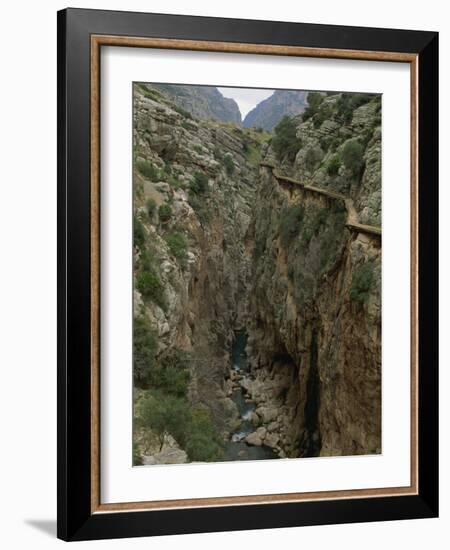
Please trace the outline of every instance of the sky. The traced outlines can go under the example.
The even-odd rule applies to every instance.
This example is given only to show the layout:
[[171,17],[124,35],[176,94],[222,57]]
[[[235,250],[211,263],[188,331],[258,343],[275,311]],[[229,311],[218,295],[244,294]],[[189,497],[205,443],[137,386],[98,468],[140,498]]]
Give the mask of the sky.
[[245,88],[220,87],[218,88],[224,97],[234,99],[238,105],[243,119],[244,119],[247,113],[251,110],[259,103],[273,94],[274,90],[263,89]]

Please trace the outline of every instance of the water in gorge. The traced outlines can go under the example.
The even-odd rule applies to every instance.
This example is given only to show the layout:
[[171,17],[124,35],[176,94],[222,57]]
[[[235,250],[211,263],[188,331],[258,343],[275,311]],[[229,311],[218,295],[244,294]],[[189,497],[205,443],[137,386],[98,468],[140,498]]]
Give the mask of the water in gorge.
[[235,332],[235,338],[232,345],[231,355],[232,359],[232,366],[238,385],[234,390],[231,398],[237,406],[241,419],[241,423],[238,429],[232,434],[230,439],[225,445],[225,460],[231,461],[238,460],[248,460],[271,459],[278,458],[277,454],[270,448],[264,445],[260,446],[248,445],[245,441],[245,437],[256,430],[257,428],[251,420],[252,414],[256,407],[254,403],[245,397],[244,391],[239,381],[244,377],[249,375],[249,368],[246,351],[247,334],[243,329]]

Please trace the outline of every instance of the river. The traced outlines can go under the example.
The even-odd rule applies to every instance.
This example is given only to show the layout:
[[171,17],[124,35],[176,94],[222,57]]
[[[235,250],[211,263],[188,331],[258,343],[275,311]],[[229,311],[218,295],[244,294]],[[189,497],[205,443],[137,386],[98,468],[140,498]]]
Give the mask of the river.
[[[251,420],[252,413],[256,407],[254,403],[245,398],[243,388],[239,387],[233,391],[231,398],[237,406],[241,420],[241,424],[237,431],[232,434],[230,439],[225,445],[225,460],[229,461],[242,460],[274,459],[279,457],[271,448],[263,445],[259,446],[248,445],[244,440],[246,436],[256,430],[257,426],[255,426]],[[232,357],[232,368],[235,373],[239,375],[244,376],[250,372],[245,349],[247,340],[247,333],[243,330],[235,331],[235,338],[232,345],[231,355]]]

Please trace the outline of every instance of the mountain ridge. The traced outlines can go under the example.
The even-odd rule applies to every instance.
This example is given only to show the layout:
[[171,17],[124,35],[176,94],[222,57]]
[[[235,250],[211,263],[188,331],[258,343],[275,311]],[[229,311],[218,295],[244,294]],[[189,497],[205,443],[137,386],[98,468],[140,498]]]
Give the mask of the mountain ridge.
[[273,94],[259,103],[245,116],[242,124],[245,127],[260,127],[265,129],[271,131],[285,115],[292,116],[302,113],[306,106],[306,102],[307,92],[302,91],[280,90],[276,90]]

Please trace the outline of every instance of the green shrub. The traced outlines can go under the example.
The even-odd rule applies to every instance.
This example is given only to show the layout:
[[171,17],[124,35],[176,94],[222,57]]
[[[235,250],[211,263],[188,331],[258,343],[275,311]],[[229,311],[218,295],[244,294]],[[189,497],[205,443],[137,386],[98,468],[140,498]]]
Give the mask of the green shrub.
[[151,198],[149,198],[146,202],[146,206],[148,215],[150,219],[150,221],[153,217],[156,210],[157,205],[155,200]]
[[176,177],[175,176],[171,176],[168,181],[169,185],[174,189],[177,190],[181,188],[184,188],[184,184]]
[[155,334],[146,318],[142,317],[135,317],[133,325],[133,373],[135,385],[140,386],[149,382],[152,371],[155,365],[155,355],[157,351],[157,342]]
[[282,212],[280,221],[280,225],[279,229],[282,244],[286,249],[294,237],[298,234],[304,215],[304,208],[300,205],[295,205],[285,208]]
[[185,397],[187,394],[190,377],[189,369],[187,367],[186,354],[178,350],[172,350],[170,353],[160,359],[158,363],[154,365],[151,378],[149,380],[152,387],[160,390],[166,393],[181,397]]
[[211,211],[205,199],[204,198],[193,193],[192,192],[189,196],[188,202],[193,209],[201,225],[203,226],[207,224],[211,221]]
[[192,410],[187,430],[187,438],[185,449],[191,461],[200,461],[205,462],[216,461],[223,456],[222,444],[214,427],[208,410],[199,407]]
[[145,396],[141,409],[141,421],[153,431],[157,436],[159,440],[161,450],[168,435],[172,435],[180,445],[185,444],[187,427],[189,416],[189,407],[186,400],[157,390],[153,390]]
[[147,248],[143,248],[142,250],[141,248],[140,261],[140,266],[142,271],[150,271],[154,269],[154,255]]
[[306,151],[305,158],[305,165],[308,171],[312,172],[320,161],[322,157],[322,153],[320,149],[317,147],[311,147]]
[[161,99],[161,94],[157,91],[153,89],[149,89],[145,84],[138,84],[138,87],[142,93],[146,98],[158,101]]
[[235,167],[233,160],[231,156],[232,155],[227,154],[223,159],[223,160],[227,175],[230,176],[234,173]]
[[338,173],[339,169],[341,165],[341,161],[339,155],[335,154],[333,154],[329,159],[326,166],[326,170],[328,175],[331,176],[336,176]]
[[368,102],[372,100],[375,96],[370,94],[354,93],[342,93],[337,102],[337,114],[345,124],[349,124],[352,119],[354,111],[359,107]]
[[142,175],[146,178],[154,182],[158,181],[159,177],[159,172],[157,168],[151,162],[143,160],[138,160],[136,163],[137,168]]
[[186,262],[187,256],[187,243],[184,237],[181,233],[174,232],[165,236],[164,238],[169,247],[170,251],[175,258],[184,266]]
[[158,213],[159,219],[161,222],[165,222],[169,221],[172,215],[172,209],[170,205],[166,203],[164,203],[159,206]]
[[297,127],[295,121],[291,118],[287,116],[284,116],[274,129],[274,135],[271,141],[271,145],[278,159],[281,160],[286,157],[292,160],[295,156],[301,146],[301,141],[297,136]]
[[332,107],[329,105],[323,105],[314,116],[313,121],[313,123],[315,128],[320,128],[320,127],[325,121],[330,119],[332,111]]
[[167,162],[164,166],[160,173],[160,177],[166,181],[170,176],[172,173],[172,168],[171,164]]
[[357,175],[361,169],[363,162],[364,146],[356,139],[351,139],[346,142],[343,147],[341,154],[342,160],[347,169],[348,169],[354,174],[352,175]]
[[321,93],[317,92],[309,92],[307,97],[307,101],[308,105],[304,111],[302,115],[302,121],[306,121],[317,113],[319,107],[323,101],[324,97]]
[[137,466],[142,465],[142,460],[140,452],[138,446],[136,442],[133,442],[133,466]]
[[190,188],[193,193],[197,194],[202,194],[206,192],[208,188],[208,177],[202,172],[197,171],[194,175],[194,179],[191,181]]
[[203,152],[203,147],[199,145],[197,145],[197,144],[193,146],[194,151],[198,153],[199,154],[203,154],[204,150]]
[[184,118],[191,119],[193,118],[190,112],[180,106],[176,105],[174,105],[173,109],[184,117]]
[[350,293],[350,298],[361,305],[364,305],[368,300],[373,283],[374,277],[374,268],[372,260],[358,266],[353,272]]
[[138,248],[142,248],[145,242],[145,239],[146,235],[144,227],[140,219],[135,216],[133,222],[133,237],[134,245]]
[[164,310],[166,309],[166,305],[164,293],[164,288],[158,276],[154,270],[142,271],[137,277],[136,282],[136,287],[143,297],[144,299],[148,299],[152,301]]

